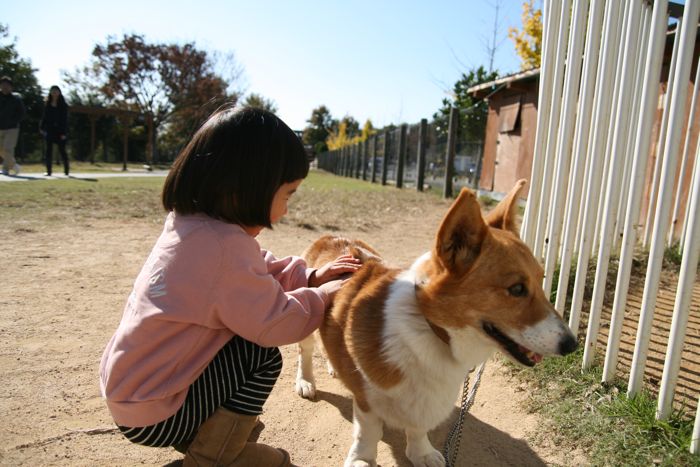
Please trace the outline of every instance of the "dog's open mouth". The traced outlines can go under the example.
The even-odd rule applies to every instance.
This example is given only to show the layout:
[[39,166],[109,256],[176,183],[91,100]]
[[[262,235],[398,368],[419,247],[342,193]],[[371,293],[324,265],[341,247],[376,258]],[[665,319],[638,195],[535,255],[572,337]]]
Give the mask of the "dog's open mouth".
[[492,324],[490,323],[484,322],[482,326],[484,330],[487,334],[501,345],[501,347],[520,363],[526,366],[533,366],[542,360],[542,355],[532,351],[514,341],[508,337]]

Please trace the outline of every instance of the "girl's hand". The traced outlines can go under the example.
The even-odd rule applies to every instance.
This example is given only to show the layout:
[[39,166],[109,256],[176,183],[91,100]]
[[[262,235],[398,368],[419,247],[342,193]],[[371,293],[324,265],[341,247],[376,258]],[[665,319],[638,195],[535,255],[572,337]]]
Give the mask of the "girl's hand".
[[362,264],[360,260],[350,255],[343,255],[326,264],[314,272],[309,279],[309,287],[318,287],[330,281],[340,278],[340,276],[347,274],[351,274],[361,267]]

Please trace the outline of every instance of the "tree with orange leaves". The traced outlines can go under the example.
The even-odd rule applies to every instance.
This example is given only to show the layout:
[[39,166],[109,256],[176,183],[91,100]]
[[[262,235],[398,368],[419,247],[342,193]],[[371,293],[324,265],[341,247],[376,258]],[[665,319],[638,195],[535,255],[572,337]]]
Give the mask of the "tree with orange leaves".
[[521,31],[514,27],[509,28],[508,37],[514,41],[516,52],[521,57],[521,68],[524,69],[536,68],[540,66],[541,62],[542,26],[542,10],[534,8],[534,0],[529,0],[522,3],[523,8],[522,19],[523,25]]

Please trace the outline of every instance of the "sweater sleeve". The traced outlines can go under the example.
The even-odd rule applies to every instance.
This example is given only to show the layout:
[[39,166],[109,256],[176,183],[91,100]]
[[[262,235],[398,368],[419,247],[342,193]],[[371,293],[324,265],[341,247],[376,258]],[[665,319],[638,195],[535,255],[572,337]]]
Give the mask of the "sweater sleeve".
[[293,256],[278,259],[270,252],[265,250],[261,250],[269,273],[279,282],[285,291],[291,291],[299,288],[308,286],[308,278],[311,272],[302,258]]
[[330,300],[327,294],[322,289],[306,287],[307,281],[305,264],[301,258],[290,257],[279,260],[267,252],[262,252],[253,238],[238,241],[241,243],[224,263],[225,265],[220,278],[215,306],[218,317],[224,325],[240,336],[265,347],[285,345],[298,342],[309,335],[320,326],[327,306]]

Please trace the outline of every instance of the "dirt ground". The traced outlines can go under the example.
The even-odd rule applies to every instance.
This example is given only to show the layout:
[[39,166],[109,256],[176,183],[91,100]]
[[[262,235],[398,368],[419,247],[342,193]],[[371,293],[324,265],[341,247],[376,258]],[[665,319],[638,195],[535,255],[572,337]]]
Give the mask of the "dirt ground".
[[[163,225],[149,218],[125,220],[96,219],[61,222],[48,231],[36,228],[30,214],[0,226],[5,245],[2,258],[3,292],[0,296],[0,407],[0,465],[112,466],[117,465],[177,465],[182,456],[171,448],[158,449],[141,447],[128,443],[116,430],[99,392],[98,365],[104,347],[119,321],[125,300],[135,278]],[[341,466],[352,439],[352,404],[349,392],[325,373],[321,356],[316,357],[319,394],[316,401],[302,400],[294,391],[296,348],[289,346],[282,349],[286,365],[261,418],[265,426],[259,440],[288,450],[296,466]],[[536,445],[529,438],[544,429],[541,417],[522,408],[528,389],[509,376],[496,360],[488,364],[473,409],[466,419],[458,465],[500,466],[585,465],[583,453],[563,451],[554,445]],[[390,225],[366,224],[339,233],[367,240],[394,264],[405,266],[430,247],[436,225],[444,212],[444,203],[436,201],[430,210],[394,216]],[[324,231],[298,222],[289,222],[259,236],[260,244],[280,256],[299,253]],[[399,430],[386,429],[377,460],[381,466],[410,465],[404,454],[405,440]],[[457,414],[457,404],[451,417],[431,434],[432,443],[440,448]]]

